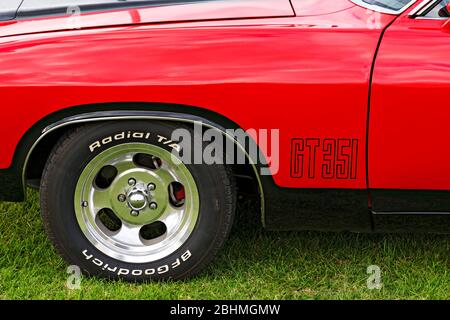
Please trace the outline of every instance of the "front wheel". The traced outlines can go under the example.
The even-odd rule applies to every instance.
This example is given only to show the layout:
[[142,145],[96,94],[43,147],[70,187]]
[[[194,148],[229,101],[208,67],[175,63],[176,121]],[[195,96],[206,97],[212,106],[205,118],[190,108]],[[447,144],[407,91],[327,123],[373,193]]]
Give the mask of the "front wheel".
[[46,230],[56,249],[70,264],[77,265],[88,274],[132,281],[174,279],[181,279],[195,275],[212,259],[223,244],[231,229],[235,208],[235,193],[232,175],[225,165],[185,164],[175,157],[173,152],[174,144],[167,143],[175,129],[180,128],[176,124],[159,122],[131,122],[112,122],[80,127],[67,134],[58,142],[49,158],[42,177],[41,188],[41,211]]

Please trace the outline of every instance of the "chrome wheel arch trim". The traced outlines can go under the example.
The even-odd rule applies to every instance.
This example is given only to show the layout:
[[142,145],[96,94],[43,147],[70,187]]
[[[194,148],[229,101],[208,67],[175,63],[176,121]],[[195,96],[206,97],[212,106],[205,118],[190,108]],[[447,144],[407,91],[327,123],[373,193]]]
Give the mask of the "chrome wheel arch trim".
[[[65,118],[47,126],[43,129],[40,135],[34,142],[26,154],[25,160],[23,164],[22,173],[22,182],[24,190],[24,195],[26,195],[26,174],[29,161],[34,150],[45,137],[56,130],[73,125],[101,122],[112,121],[141,120],[151,120],[177,122],[192,124],[198,123],[207,128],[215,130],[223,134],[225,138],[234,142],[250,161],[250,164],[256,177],[257,181],[261,204],[261,220],[264,227],[266,226],[265,213],[265,198],[262,180],[257,166],[246,149],[227,132],[225,128],[213,122],[201,117],[188,114],[159,111],[123,111],[113,111],[85,113]],[[252,138],[249,140],[256,144]]]

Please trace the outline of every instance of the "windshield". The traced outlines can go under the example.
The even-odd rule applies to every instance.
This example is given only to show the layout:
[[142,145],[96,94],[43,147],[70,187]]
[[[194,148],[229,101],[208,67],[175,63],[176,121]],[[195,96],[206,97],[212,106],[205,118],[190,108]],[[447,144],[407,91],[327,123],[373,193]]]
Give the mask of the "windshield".
[[366,7],[370,9],[388,13],[398,13],[404,10],[416,1],[414,0],[352,0],[356,3]]
[[10,20],[15,18],[18,9],[22,1],[23,0],[0,0],[0,21]]

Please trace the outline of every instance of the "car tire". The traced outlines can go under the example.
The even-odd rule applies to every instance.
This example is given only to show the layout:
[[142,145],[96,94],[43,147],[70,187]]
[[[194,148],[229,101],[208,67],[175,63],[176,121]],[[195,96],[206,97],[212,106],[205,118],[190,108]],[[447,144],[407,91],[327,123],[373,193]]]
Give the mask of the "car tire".
[[179,161],[173,156],[180,146],[169,141],[174,129],[183,128],[186,132],[193,133],[190,127],[170,122],[123,121],[102,123],[86,125],[73,129],[62,137],[52,151],[44,170],[41,181],[41,213],[47,234],[57,251],[69,264],[78,266],[86,274],[112,279],[122,279],[128,281],[183,279],[196,275],[210,262],[224,243],[231,229],[236,205],[235,185],[231,171],[226,165],[187,164]]

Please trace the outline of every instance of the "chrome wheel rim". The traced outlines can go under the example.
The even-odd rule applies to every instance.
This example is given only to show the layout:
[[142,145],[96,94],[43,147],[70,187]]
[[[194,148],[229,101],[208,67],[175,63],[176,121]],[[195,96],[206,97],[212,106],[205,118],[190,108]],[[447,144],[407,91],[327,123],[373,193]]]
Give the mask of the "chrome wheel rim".
[[[199,196],[195,180],[186,166],[169,152],[157,146],[140,143],[129,143],[112,147],[97,156],[87,164],[80,176],[75,189],[74,205],[77,221],[83,233],[92,244],[103,253],[120,261],[132,263],[145,263],[157,261],[170,255],[185,243],[194,230],[199,215]],[[149,229],[158,226],[159,233]]]

